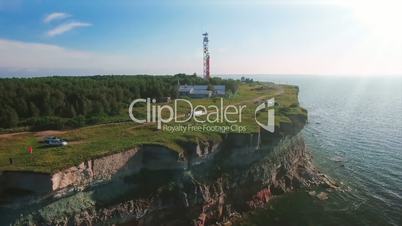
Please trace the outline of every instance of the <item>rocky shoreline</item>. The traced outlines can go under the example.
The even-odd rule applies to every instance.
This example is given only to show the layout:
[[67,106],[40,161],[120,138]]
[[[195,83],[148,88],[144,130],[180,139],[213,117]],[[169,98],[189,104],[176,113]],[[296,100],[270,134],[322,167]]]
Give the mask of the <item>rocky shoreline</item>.
[[[304,141],[301,131],[307,121],[307,114],[289,115],[290,122],[281,123],[272,134],[263,130],[255,133],[237,133],[221,134],[219,141],[199,141],[180,144],[184,151],[176,152],[162,145],[144,144],[125,151],[85,161],[78,165],[50,174],[38,174],[30,172],[4,172],[0,176],[3,186],[3,193],[15,189],[25,190],[30,189],[31,197],[22,200],[12,200],[7,204],[12,213],[16,209],[10,223],[16,225],[191,225],[233,225],[245,214],[256,209],[265,207],[273,198],[292,191],[304,190],[321,199],[325,199],[326,193],[313,194],[314,189],[327,190],[337,189],[337,184],[314,167],[311,155]],[[32,187],[33,181],[38,182]]]
[[[74,184],[81,189],[67,195],[59,190],[57,199],[55,196],[36,210],[21,217],[14,223],[18,225],[107,225],[111,224],[134,225],[232,225],[242,214],[257,208],[262,208],[274,197],[285,193],[303,189],[309,190],[319,187],[331,189],[336,189],[337,184],[320,172],[313,166],[310,154],[304,142],[302,135],[296,134],[264,143],[268,139],[256,139],[257,134],[239,135],[227,135],[221,144],[201,144],[193,145],[184,156],[168,157],[160,154],[167,150],[155,151],[155,146],[152,154],[142,155],[141,161],[135,160],[136,164],[135,171],[130,166],[130,160],[124,165],[125,173],[103,169],[104,172],[115,172],[111,177],[98,186],[88,182],[84,187],[82,183]],[[173,159],[180,164],[174,165]],[[116,162],[116,156],[110,160]],[[142,168],[138,169],[138,164],[142,164]],[[157,164],[159,168],[150,168]]]

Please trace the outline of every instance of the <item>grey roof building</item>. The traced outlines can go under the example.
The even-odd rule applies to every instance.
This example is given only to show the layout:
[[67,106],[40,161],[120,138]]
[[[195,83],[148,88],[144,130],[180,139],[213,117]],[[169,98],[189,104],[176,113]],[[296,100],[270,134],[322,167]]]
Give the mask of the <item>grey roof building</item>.
[[180,85],[178,91],[180,96],[187,96],[195,98],[204,98],[214,96],[225,96],[225,86],[223,85],[217,85],[213,86],[213,90],[208,90],[208,85]]
[[215,93],[217,93],[214,95],[219,96],[225,96],[226,92],[225,85],[215,85],[214,88]]

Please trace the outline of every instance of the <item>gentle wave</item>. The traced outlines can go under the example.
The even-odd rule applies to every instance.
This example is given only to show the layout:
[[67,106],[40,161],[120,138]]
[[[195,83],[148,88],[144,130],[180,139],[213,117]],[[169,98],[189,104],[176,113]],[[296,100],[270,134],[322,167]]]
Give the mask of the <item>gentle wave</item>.
[[[286,76],[288,77],[268,77],[264,79],[276,82],[299,85],[300,89],[300,103],[309,111],[309,122],[304,131],[307,144],[313,152],[315,162],[324,172],[341,181],[352,188],[351,192],[338,192],[332,195],[325,205],[325,210],[328,215],[328,222],[319,222],[324,225],[402,225],[402,90],[402,78],[389,80],[383,78],[363,79],[346,79]],[[340,217],[335,213],[339,211],[347,211]]]

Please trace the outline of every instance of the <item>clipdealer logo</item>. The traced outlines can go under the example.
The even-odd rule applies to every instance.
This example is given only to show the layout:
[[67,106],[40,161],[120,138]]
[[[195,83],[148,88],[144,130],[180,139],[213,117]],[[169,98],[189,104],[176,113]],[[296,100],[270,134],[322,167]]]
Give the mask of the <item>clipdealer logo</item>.
[[[275,103],[275,99],[273,98],[270,99],[264,102],[257,106],[257,107],[255,110],[255,120],[258,125],[264,129],[272,133],[274,133],[275,127],[275,109],[268,109],[274,107]],[[268,108],[267,113],[267,122],[268,123],[264,124],[258,121],[257,117],[257,113]]]
[[[193,120],[197,123],[225,123],[234,124],[242,122],[243,110],[248,106],[244,105],[224,105],[224,100],[220,97],[220,105],[214,105],[214,104],[206,106],[202,105],[198,105],[194,106],[188,99],[175,99],[172,106],[166,104],[162,105],[156,104],[156,99],[147,98],[145,99],[142,98],[133,100],[131,103],[128,110],[130,119],[138,124],[151,123],[157,123],[157,129],[162,129],[162,124],[174,122],[175,123],[185,123]],[[275,103],[275,99],[271,98],[258,105],[255,110],[255,120],[258,125],[265,130],[273,133],[275,129],[275,109],[271,109]],[[135,106],[141,103],[146,105],[146,117],[140,119],[135,116],[133,111]],[[265,123],[260,122],[257,117],[259,112],[262,112],[267,109],[267,122]],[[187,114],[178,114],[178,105],[187,105],[190,110],[189,110]],[[222,128],[218,131],[227,131],[227,129]],[[232,128],[239,128],[237,127],[232,125]],[[201,128],[206,128],[205,126]]]

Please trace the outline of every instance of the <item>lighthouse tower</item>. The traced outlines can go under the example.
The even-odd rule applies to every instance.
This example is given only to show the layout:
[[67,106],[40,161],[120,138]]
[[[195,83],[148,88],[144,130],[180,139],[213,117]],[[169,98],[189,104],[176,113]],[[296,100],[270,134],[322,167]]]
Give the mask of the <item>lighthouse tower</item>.
[[208,48],[208,44],[209,40],[208,37],[208,33],[204,33],[203,36],[203,75],[205,80],[209,80],[210,78],[210,56]]

